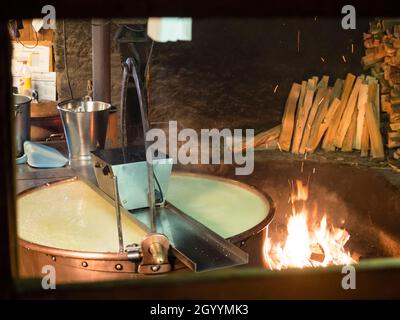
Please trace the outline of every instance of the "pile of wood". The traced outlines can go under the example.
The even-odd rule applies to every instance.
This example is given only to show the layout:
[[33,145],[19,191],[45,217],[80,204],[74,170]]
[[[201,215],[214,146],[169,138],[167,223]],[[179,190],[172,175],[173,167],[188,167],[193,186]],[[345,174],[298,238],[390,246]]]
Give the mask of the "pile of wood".
[[381,94],[382,111],[387,112],[389,116],[388,137],[388,148],[400,147],[400,20],[388,20],[377,20],[371,23],[369,32],[364,34],[364,43],[366,54],[362,60],[363,67],[370,70],[372,75],[378,79],[381,85]]
[[345,80],[337,79],[332,87],[329,86],[329,76],[323,76],[321,80],[316,77],[292,85],[285,107],[282,124],[255,136],[253,141],[248,142],[245,148],[252,144],[256,147],[271,149],[277,148],[281,150],[298,154],[313,153],[320,145],[324,151],[333,151],[338,150],[345,151],[360,150],[362,156],[368,156],[370,152],[372,157],[378,159],[384,159],[384,148],[380,128],[380,100],[379,85],[377,80],[370,76],[365,77],[364,75],[357,77],[352,74],[348,74]]

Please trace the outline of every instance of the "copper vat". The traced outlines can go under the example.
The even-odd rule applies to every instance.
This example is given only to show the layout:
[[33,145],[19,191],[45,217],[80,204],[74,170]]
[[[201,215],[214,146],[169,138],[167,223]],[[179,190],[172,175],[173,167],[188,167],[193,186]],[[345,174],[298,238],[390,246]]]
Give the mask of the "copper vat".
[[[145,275],[138,273],[138,263],[131,261],[126,252],[121,253],[115,252],[90,252],[69,250],[46,246],[28,241],[18,238],[19,266],[19,276],[25,278],[41,278],[45,275],[42,271],[43,266],[50,265],[55,266],[57,283],[92,282],[143,278],[152,276]],[[233,180],[201,174],[189,174],[209,178],[234,184],[254,193],[262,199],[268,206],[269,210],[262,221],[250,229],[227,239],[240,247],[249,254],[249,265],[257,265],[262,257],[261,244],[268,225],[271,221],[274,214],[275,208],[271,199],[269,196],[245,184]],[[33,192],[59,184],[70,182],[79,178],[73,178],[54,182],[38,187],[26,190],[17,195],[17,198],[27,194]],[[179,272],[189,272],[190,270],[184,264],[171,256],[172,273]]]

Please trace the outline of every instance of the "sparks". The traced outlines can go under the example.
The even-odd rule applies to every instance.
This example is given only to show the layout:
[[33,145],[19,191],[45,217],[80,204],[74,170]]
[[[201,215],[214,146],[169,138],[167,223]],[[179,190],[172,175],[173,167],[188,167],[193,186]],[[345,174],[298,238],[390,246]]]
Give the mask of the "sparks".
[[300,31],[298,31],[297,34],[297,51],[300,52]]

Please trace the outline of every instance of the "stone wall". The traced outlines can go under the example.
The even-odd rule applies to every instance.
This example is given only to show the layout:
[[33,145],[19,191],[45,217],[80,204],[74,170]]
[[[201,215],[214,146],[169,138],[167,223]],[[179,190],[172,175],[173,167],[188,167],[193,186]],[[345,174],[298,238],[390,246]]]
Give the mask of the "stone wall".
[[[65,20],[67,56],[69,76],[74,97],[79,97],[87,94],[87,81],[92,79],[91,20]],[[57,73],[57,84],[58,100],[61,101],[70,98],[64,64],[64,45],[63,22],[58,20],[54,43],[55,62],[55,66]],[[113,39],[116,28],[113,24],[111,27],[111,82],[112,86],[111,91],[111,103],[118,108],[120,96],[121,68],[119,51],[117,42]]]

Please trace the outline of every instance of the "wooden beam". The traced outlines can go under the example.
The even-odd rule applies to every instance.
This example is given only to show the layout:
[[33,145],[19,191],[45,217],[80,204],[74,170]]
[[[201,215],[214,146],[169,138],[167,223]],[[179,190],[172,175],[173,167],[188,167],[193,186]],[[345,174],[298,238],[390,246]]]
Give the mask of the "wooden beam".
[[279,138],[279,145],[280,149],[286,151],[290,151],[295,121],[296,108],[302,86],[296,83],[293,83],[289,94],[286,102],[284,114],[282,120],[282,125],[281,132]]

